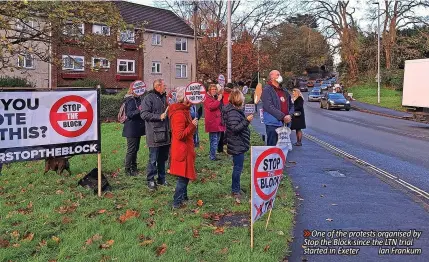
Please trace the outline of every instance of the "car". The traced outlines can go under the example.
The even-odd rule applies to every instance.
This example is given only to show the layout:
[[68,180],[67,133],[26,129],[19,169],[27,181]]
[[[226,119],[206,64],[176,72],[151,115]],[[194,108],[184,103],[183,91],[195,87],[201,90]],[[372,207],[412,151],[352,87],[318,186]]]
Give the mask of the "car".
[[312,91],[317,92],[318,92],[322,93],[322,91],[321,87],[315,87],[310,91],[314,92]]
[[302,92],[308,92],[308,87],[305,85],[301,85],[300,87],[299,85],[299,90]]
[[329,88],[330,84],[325,82],[325,80],[321,85],[321,89],[323,90],[327,90]]
[[314,87],[314,85],[313,81],[307,81],[307,87]]
[[325,108],[328,110],[336,108],[339,109],[344,109],[347,111],[349,111],[351,107],[349,101],[347,101],[343,94],[337,93],[326,93],[321,99],[320,106],[321,108]]
[[323,95],[320,91],[315,91],[314,89],[309,93],[308,97],[308,101],[310,102],[317,101],[315,102],[320,101],[321,101],[321,99]]

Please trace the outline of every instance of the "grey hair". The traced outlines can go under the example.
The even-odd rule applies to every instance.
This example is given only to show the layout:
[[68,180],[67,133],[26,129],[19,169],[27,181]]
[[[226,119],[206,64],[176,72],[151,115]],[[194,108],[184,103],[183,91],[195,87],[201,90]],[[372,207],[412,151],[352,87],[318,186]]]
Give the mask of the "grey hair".
[[155,87],[161,84],[164,80],[162,79],[156,79],[153,83],[153,89],[155,89]]
[[178,103],[182,103],[184,101],[185,97],[185,95],[186,87],[177,87],[176,90],[176,95],[177,101]]

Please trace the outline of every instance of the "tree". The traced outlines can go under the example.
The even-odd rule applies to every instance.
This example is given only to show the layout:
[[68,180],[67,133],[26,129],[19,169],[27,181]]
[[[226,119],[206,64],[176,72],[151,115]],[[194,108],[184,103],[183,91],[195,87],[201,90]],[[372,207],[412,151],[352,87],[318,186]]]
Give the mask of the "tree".
[[[65,40],[84,51],[86,54],[95,55],[102,55],[107,58],[114,56],[118,49],[116,45],[116,32],[127,27],[114,4],[110,2],[72,1],[9,1],[0,3],[0,43],[1,47],[0,56],[0,70],[7,69],[13,70],[18,67],[16,63],[16,55],[27,54],[34,56],[42,61],[57,65],[60,64],[55,46],[59,44],[63,44]],[[107,39],[104,35],[86,34],[82,34],[81,24],[98,23],[106,25],[110,28],[111,37]]]
[[350,5],[350,1],[319,0],[314,1],[304,1],[305,7],[309,12],[319,19],[319,20],[323,25],[322,32],[327,33],[329,38],[336,36],[339,43],[335,48],[339,48],[342,61],[347,63],[350,81],[355,81],[359,73],[357,62],[359,53],[358,40],[358,27],[354,18],[355,8]]
[[305,15],[300,14],[296,14],[298,15],[288,18],[287,20],[289,23],[294,24],[298,26],[306,26],[310,28],[315,29],[318,27],[317,20],[318,19],[314,16],[309,14],[303,14]]

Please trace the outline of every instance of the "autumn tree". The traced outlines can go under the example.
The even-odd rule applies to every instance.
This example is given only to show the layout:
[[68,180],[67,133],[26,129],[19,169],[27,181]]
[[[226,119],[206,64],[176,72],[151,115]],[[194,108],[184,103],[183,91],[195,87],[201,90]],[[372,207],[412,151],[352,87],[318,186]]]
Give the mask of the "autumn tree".
[[[106,1],[101,2],[85,1],[6,1],[0,3],[0,70],[8,69],[12,70],[17,67],[16,60],[16,55],[27,54],[31,54],[42,61],[58,65],[60,60],[55,52],[55,45],[63,43],[65,39],[88,54],[93,55],[98,55],[102,54],[105,58],[113,57],[118,50],[115,42],[118,30],[123,30],[127,27],[115,6],[114,3]],[[92,24],[92,22],[109,26],[111,37],[107,39],[104,35],[88,34],[82,34],[81,24]]]

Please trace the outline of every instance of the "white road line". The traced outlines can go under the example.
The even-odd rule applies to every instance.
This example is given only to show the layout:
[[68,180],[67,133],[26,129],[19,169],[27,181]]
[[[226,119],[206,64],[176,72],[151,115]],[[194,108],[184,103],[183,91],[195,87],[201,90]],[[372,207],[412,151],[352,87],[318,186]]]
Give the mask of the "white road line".
[[416,193],[429,200],[429,192],[427,192],[391,174],[386,171],[379,168],[369,163],[350,154],[334,146],[315,137],[308,134],[304,133],[304,137],[310,140],[328,148],[348,158],[353,160],[357,163],[365,166],[371,169],[379,174],[404,187],[411,191]]

